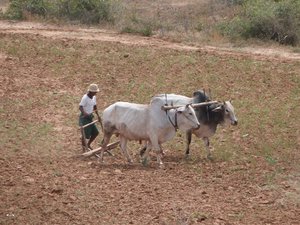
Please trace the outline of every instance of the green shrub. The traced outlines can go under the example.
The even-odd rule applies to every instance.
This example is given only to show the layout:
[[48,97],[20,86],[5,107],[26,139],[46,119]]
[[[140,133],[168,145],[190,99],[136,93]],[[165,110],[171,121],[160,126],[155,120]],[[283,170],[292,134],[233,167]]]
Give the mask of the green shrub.
[[148,37],[152,35],[153,33],[153,29],[151,25],[149,24],[143,24],[145,25],[133,26],[129,26],[129,25],[124,27],[121,31],[123,33],[128,33],[139,34],[143,36],[148,36]]
[[5,12],[5,17],[9,19],[13,19],[18,20],[24,19],[23,10],[24,5],[25,1],[17,0],[11,0],[10,3],[9,7],[6,13]]
[[220,0],[222,1],[228,5],[230,6],[231,5],[240,5],[244,3],[244,2],[248,0]]
[[241,14],[236,17],[231,21],[223,27],[223,31],[228,35],[233,37],[237,37],[239,36],[245,38],[255,37],[258,38],[265,38],[271,34],[273,25],[274,17],[274,11],[273,2],[268,0],[264,1],[257,0],[246,2],[244,5]]
[[290,30],[295,29],[300,29],[300,1],[296,0],[290,0],[286,2],[284,1],[278,3],[278,7],[275,10],[275,15],[280,25],[286,29]]
[[135,11],[131,12],[127,12],[124,18],[123,19],[124,21],[120,28],[121,32],[124,33],[130,33],[139,34],[143,36],[151,36],[153,33],[154,28],[157,27],[153,24],[155,24],[154,19],[150,20],[148,19],[150,18],[141,19],[141,16]]
[[50,4],[45,0],[29,0],[25,5],[24,9],[28,12],[34,15],[46,16],[47,12],[50,8]]
[[249,38],[270,39],[277,32],[279,41],[283,41],[283,39],[287,37],[291,40],[287,44],[295,45],[297,43],[300,36],[300,1],[296,0],[277,1],[271,0],[254,0],[250,1],[244,1],[243,8],[239,15],[238,15],[229,22],[223,23],[219,26],[224,34],[234,38],[240,37],[245,38]]
[[6,12],[5,17],[11,19],[25,19],[26,14],[36,15],[46,17],[50,17],[65,18],[71,20],[75,20],[79,21],[83,23],[99,23],[103,21],[108,22],[114,22],[114,17],[112,11],[113,5],[117,3],[117,0],[11,0],[8,11]]
[[111,7],[111,1],[107,0],[61,0],[59,3],[59,10],[58,14],[60,17],[64,17],[69,19],[72,20],[78,20],[83,23],[98,23],[102,21],[113,22],[113,18],[110,11]]

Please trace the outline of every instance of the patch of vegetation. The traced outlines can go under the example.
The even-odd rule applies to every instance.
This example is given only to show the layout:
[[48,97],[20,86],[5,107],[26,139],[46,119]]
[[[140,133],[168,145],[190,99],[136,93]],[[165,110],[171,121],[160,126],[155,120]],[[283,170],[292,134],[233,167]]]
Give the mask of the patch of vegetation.
[[145,25],[147,26],[140,26],[142,27],[136,26],[138,27],[128,26],[124,27],[121,32],[123,33],[127,33],[140,34],[143,36],[151,36],[152,34],[152,29],[150,25]]
[[223,33],[233,38],[246,38],[271,39],[279,42],[283,44],[293,45],[294,46],[298,44],[300,36],[300,1],[294,0],[281,1],[267,0],[256,0],[252,1],[244,1],[240,13],[229,22],[222,23],[220,27]]
[[0,131],[2,133],[2,141],[0,147],[3,149],[7,148],[13,150],[12,154],[15,152],[26,152],[29,154],[34,154],[38,153],[42,155],[49,155],[51,150],[51,146],[50,146],[45,142],[51,140],[54,145],[55,141],[54,138],[51,138],[54,134],[52,125],[47,123],[41,123],[37,124],[31,123],[25,123],[15,119],[11,119],[8,121],[0,121],[1,128]]
[[4,13],[0,12],[0,16],[9,19],[23,20],[27,18],[35,17],[39,17],[44,19],[66,21],[73,21],[85,24],[100,24],[107,25],[122,32],[127,33],[139,34],[145,36],[150,36],[155,33],[178,41],[193,42],[207,38],[207,41],[217,41],[226,36],[230,37],[233,40],[256,38],[263,40],[267,40],[272,39],[281,43],[295,46],[299,43],[300,35],[300,1],[294,0],[218,0],[203,2],[189,2],[179,7],[175,5],[162,2],[157,3],[145,2],[140,3],[126,2],[118,0],[11,0],[8,10]]
[[34,16],[38,16],[50,18],[54,17],[55,18],[70,20],[75,20],[85,24],[92,24],[104,22],[114,22],[113,11],[116,1],[112,0],[103,0],[99,1],[95,0],[12,0],[6,13],[5,12],[5,17],[9,19],[14,19],[19,20],[26,19],[26,15],[29,14]]

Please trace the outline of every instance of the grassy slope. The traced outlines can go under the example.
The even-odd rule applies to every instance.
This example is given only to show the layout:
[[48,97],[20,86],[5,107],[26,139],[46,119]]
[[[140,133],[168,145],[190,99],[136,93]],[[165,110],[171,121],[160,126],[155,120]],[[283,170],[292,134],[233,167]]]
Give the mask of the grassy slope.
[[[240,122],[239,129],[234,131],[235,138],[229,133],[225,135],[228,150],[239,142],[247,145],[241,147],[267,154],[279,160],[281,154],[293,155],[297,145],[297,129],[299,92],[299,61],[255,60],[250,58],[204,54],[200,52],[187,52],[163,49],[144,48],[105,43],[93,42],[86,44],[79,41],[48,41],[32,37],[27,38],[17,37],[13,40],[7,37],[2,37],[0,44],[4,54],[13,58],[4,63],[18,63],[18,67],[10,71],[2,70],[3,87],[9,95],[13,102],[5,101],[1,109],[3,114],[10,112],[9,117],[12,121],[19,120],[19,116],[26,118],[26,122],[21,120],[16,122],[34,126],[31,122],[35,119],[45,119],[48,123],[40,128],[47,133],[55,124],[50,123],[51,119],[39,114],[41,112],[54,113],[44,108],[44,103],[49,104],[50,110],[54,107],[63,113],[70,115],[65,118],[64,124],[72,124],[77,112],[76,104],[87,85],[91,82],[99,83],[102,88],[99,98],[99,105],[103,108],[109,104],[119,100],[143,103],[147,103],[154,94],[161,93],[178,93],[190,96],[193,91],[199,88],[211,88],[213,97],[219,100],[233,99]],[[22,113],[28,108],[37,111],[33,118]],[[233,151],[237,155],[239,151]]]
[[[63,168],[58,166],[60,157],[73,155],[79,152],[77,125],[77,104],[89,83],[94,82],[100,84],[101,90],[98,96],[98,104],[101,109],[118,100],[142,103],[147,103],[155,93],[175,93],[190,95],[198,88],[211,88],[214,98],[220,100],[232,99],[240,122],[237,128],[220,128],[212,143],[216,162],[243,165],[247,167],[245,171],[238,166],[229,166],[230,173],[239,177],[245,176],[254,183],[258,180],[277,186],[275,180],[289,173],[293,176],[299,172],[299,114],[300,66],[298,61],[278,60],[259,60],[248,57],[228,55],[208,54],[201,52],[190,52],[134,46],[126,46],[116,43],[92,42],[69,40],[50,40],[38,36],[0,35],[1,62],[0,79],[1,92],[0,104],[1,162],[14,162],[17,156],[19,161],[31,154],[33,158],[27,163],[41,163],[48,166],[54,179],[60,179]],[[168,150],[170,155],[179,151],[183,156],[184,140],[179,133],[175,139],[163,147]],[[196,150],[203,147],[201,140],[194,140],[192,146],[192,159],[196,162],[205,157],[204,151]],[[190,168],[201,171],[201,165],[192,164]],[[234,219],[243,221],[243,216],[247,220],[247,211],[242,216]],[[40,174],[48,174],[48,170],[42,167]],[[132,153],[137,148],[136,144],[131,144]]]

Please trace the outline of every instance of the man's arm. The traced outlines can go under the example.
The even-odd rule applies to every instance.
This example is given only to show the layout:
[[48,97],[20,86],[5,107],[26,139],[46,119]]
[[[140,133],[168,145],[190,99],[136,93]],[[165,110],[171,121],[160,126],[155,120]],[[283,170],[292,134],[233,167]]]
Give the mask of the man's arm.
[[79,106],[79,109],[84,117],[88,116],[89,114],[84,111],[83,106]]

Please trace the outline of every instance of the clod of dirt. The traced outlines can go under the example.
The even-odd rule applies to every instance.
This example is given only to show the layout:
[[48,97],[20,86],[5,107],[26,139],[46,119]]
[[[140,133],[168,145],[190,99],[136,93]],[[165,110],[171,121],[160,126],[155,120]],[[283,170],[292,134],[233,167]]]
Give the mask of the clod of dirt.
[[63,189],[59,187],[56,187],[52,189],[51,192],[51,193],[56,194],[62,195],[61,194],[63,193]]
[[31,184],[35,183],[35,179],[30,177],[27,177],[24,179],[25,183],[30,184]]

